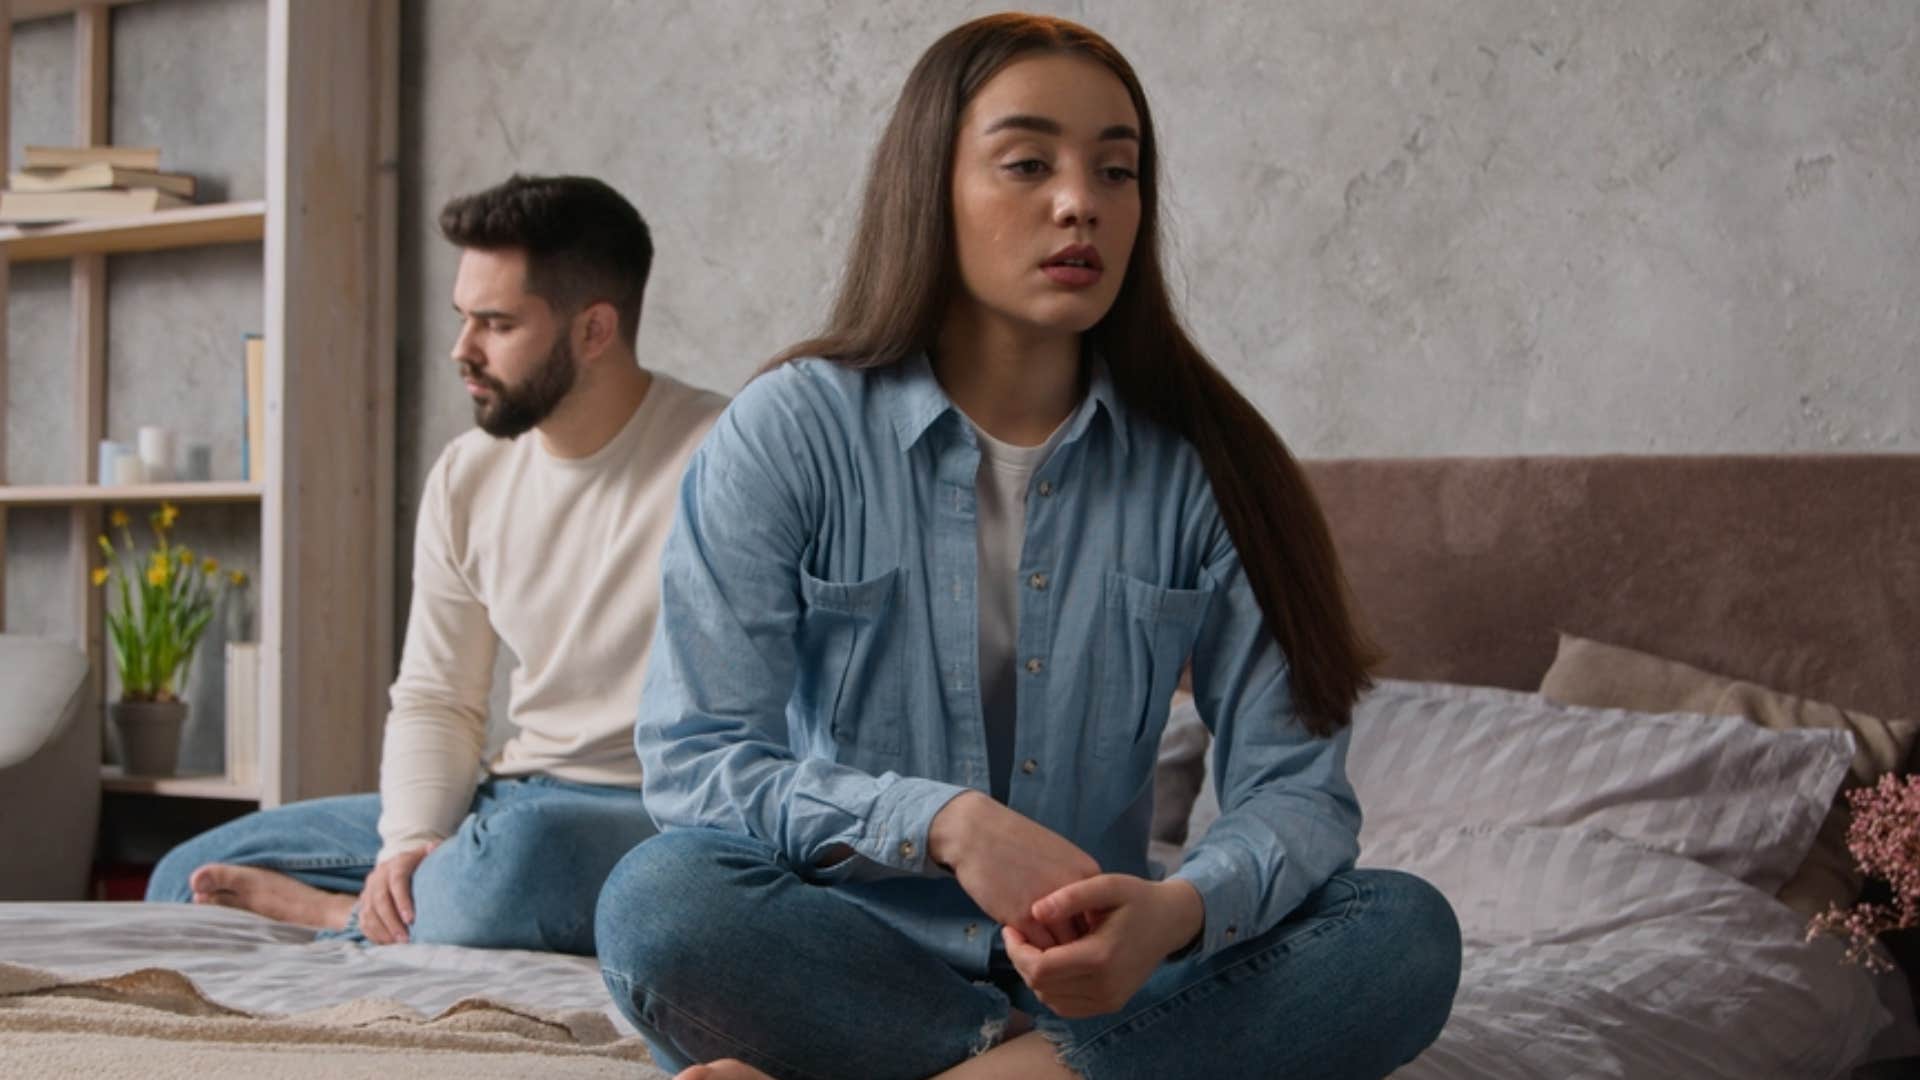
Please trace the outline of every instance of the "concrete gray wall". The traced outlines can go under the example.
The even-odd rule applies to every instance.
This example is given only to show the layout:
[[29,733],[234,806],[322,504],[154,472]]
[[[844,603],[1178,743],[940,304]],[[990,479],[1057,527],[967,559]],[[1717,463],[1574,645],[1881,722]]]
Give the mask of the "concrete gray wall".
[[[1920,303],[1920,6],[1908,0],[1685,0],[1543,5],[1528,0],[1219,2],[1199,5],[1093,1],[1038,6],[1088,22],[1127,52],[1145,82],[1162,136],[1175,278],[1191,328],[1301,453],[1311,455],[1920,450]],[[516,0],[415,0],[407,5],[400,489],[414,492],[438,447],[469,424],[466,402],[444,356],[453,328],[447,304],[455,257],[432,231],[443,200],[518,171],[597,173],[630,195],[653,225],[659,252],[642,332],[643,361],[717,389],[734,389],[760,359],[815,326],[838,272],[868,152],[910,62],[944,30],[994,3],[746,2],[523,5]]]
[[[1920,8],[1910,0],[1640,0],[1545,6],[1527,0],[1218,2],[1201,6],[1094,1],[1039,6],[1092,24],[1129,54],[1145,82],[1162,136],[1173,278],[1194,333],[1303,455],[1920,450],[1920,303]],[[714,389],[733,390],[762,358],[816,326],[840,266],[868,153],[908,66],[941,31],[994,5],[831,0],[587,3],[580,0],[405,0],[398,462],[399,580],[404,584],[417,491],[438,449],[471,421],[445,355],[455,327],[447,303],[456,255],[433,232],[444,200],[520,171],[595,173],[628,193],[652,223],[659,252],[641,338],[644,362]],[[115,137],[156,143],[224,195],[256,197],[263,187],[264,5],[258,0],[173,0],[115,10]],[[112,429],[165,422],[215,441],[222,474],[236,470],[238,334],[259,325],[256,247],[114,259]],[[26,483],[65,475],[66,277],[61,265],[16,268],[10,318],[9,479]],[[13,143],[66,139],[72,123],[65,23],[24,24],[15,37]],[[9,521],[9,625],[60,630],[64,593],[36,568],[60,549],[58,515],[16,512]]]

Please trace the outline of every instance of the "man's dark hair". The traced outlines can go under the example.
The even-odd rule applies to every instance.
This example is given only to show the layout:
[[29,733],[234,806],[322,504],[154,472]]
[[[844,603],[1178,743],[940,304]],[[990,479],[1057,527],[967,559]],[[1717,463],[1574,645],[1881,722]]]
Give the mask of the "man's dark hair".
[[618,313],[620,333],[630,347],[635,346],[644,291],[653,255],[649,229],[637,210],[621,194],[597,179],[575,176],[531,177],[516,174],[498,185],[450,200],[440,213],[439,226],[444,238],[458,247],[490,251],[519,248],[527,252],[527,289],[563,313],[572,313],[601,300],[612,304]]

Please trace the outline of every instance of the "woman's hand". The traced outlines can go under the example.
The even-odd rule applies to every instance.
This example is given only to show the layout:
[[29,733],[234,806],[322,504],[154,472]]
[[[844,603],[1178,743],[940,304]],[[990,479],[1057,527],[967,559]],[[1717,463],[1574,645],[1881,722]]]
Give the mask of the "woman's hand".
[[1044,922],[1083,920],[1094,929],[1076,941],[1051,947],[1040,946],[1013,924],[1003,930],[1009,956],[1021,976],[1042,1002],[1064,1018],[1082,1018],[1115,1012],[1136,994],[1166,957],[1191,941],[1204,927],[1204,904],[1197,889],[1179,878],[1156,882],[1128,875],[1104,874],[1063,887],[1033,903],[1033,919]]
[[1035,902],[1070,884],[1098,875],[1099,864],[1070,841],[978,791],[969,791],[949,801],[934,817],[928,832],[929,853],[934,861],[951,869],[964,891],[994,921],[1018,928],[1024,939],[1044,948],[1072,941],[1085,932],[1069,914],[1058,917],[1034,915]]

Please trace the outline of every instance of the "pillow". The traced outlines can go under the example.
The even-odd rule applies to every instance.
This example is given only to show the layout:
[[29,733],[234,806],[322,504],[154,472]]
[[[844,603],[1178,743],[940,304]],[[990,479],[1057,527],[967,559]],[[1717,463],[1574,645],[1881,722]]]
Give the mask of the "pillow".
[[[1713,716],[1735,716],[1772,730],[1829,729],[1851,732],[1856,745],[1846,780],[1847,786],[1871,785],[1884,773],[1900,771],[1912,752],[1920,726],[1905,720],[1886,721],[1711,673],[1679,662],[1562,633],[1555,659],[1542,681],[1542,696],[1571,705],[1698,713]],[[1851,815],[1844,799],[1837,796],[1805,861],[1779,890],[1779,899],[1808,917],[1834,904],[1845,906],[1858,898],[1863,882],[1844,840]]]
[[1356,707],[1347,767],[1364,815],[1362,847],[1405,830],[1444,824],[1570,827],[1592,830],[1702,863],[1769,892],[1780,887],[1803,861],[1854,752],[1846,732],[1818,730],[1771,731],[1737,719],[1678,714],[1661,715],[1560,706],[1536,695],[1482,688],[1456,690],[1385,680]]

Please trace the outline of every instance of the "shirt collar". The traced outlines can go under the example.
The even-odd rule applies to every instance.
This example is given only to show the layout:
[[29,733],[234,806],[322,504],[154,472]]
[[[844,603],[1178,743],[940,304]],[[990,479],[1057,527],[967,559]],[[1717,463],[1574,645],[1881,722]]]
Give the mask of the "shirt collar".
[[[895,383],[896,402],[891,410],[895,429],[902,451],[909,450],[945,415],[960,413],[946,394],[932,371],[930,358],[924,350],[899,363]],[[1068,422],[1068,431],[1062,443],[1073,443],[1085,434],[1096,414],[1106,414],[1122,454],[1129,450],[1128,412],[1122,405],[1103,358],[1091,350],[1087,357],[1090,375],[1088,393]]]

